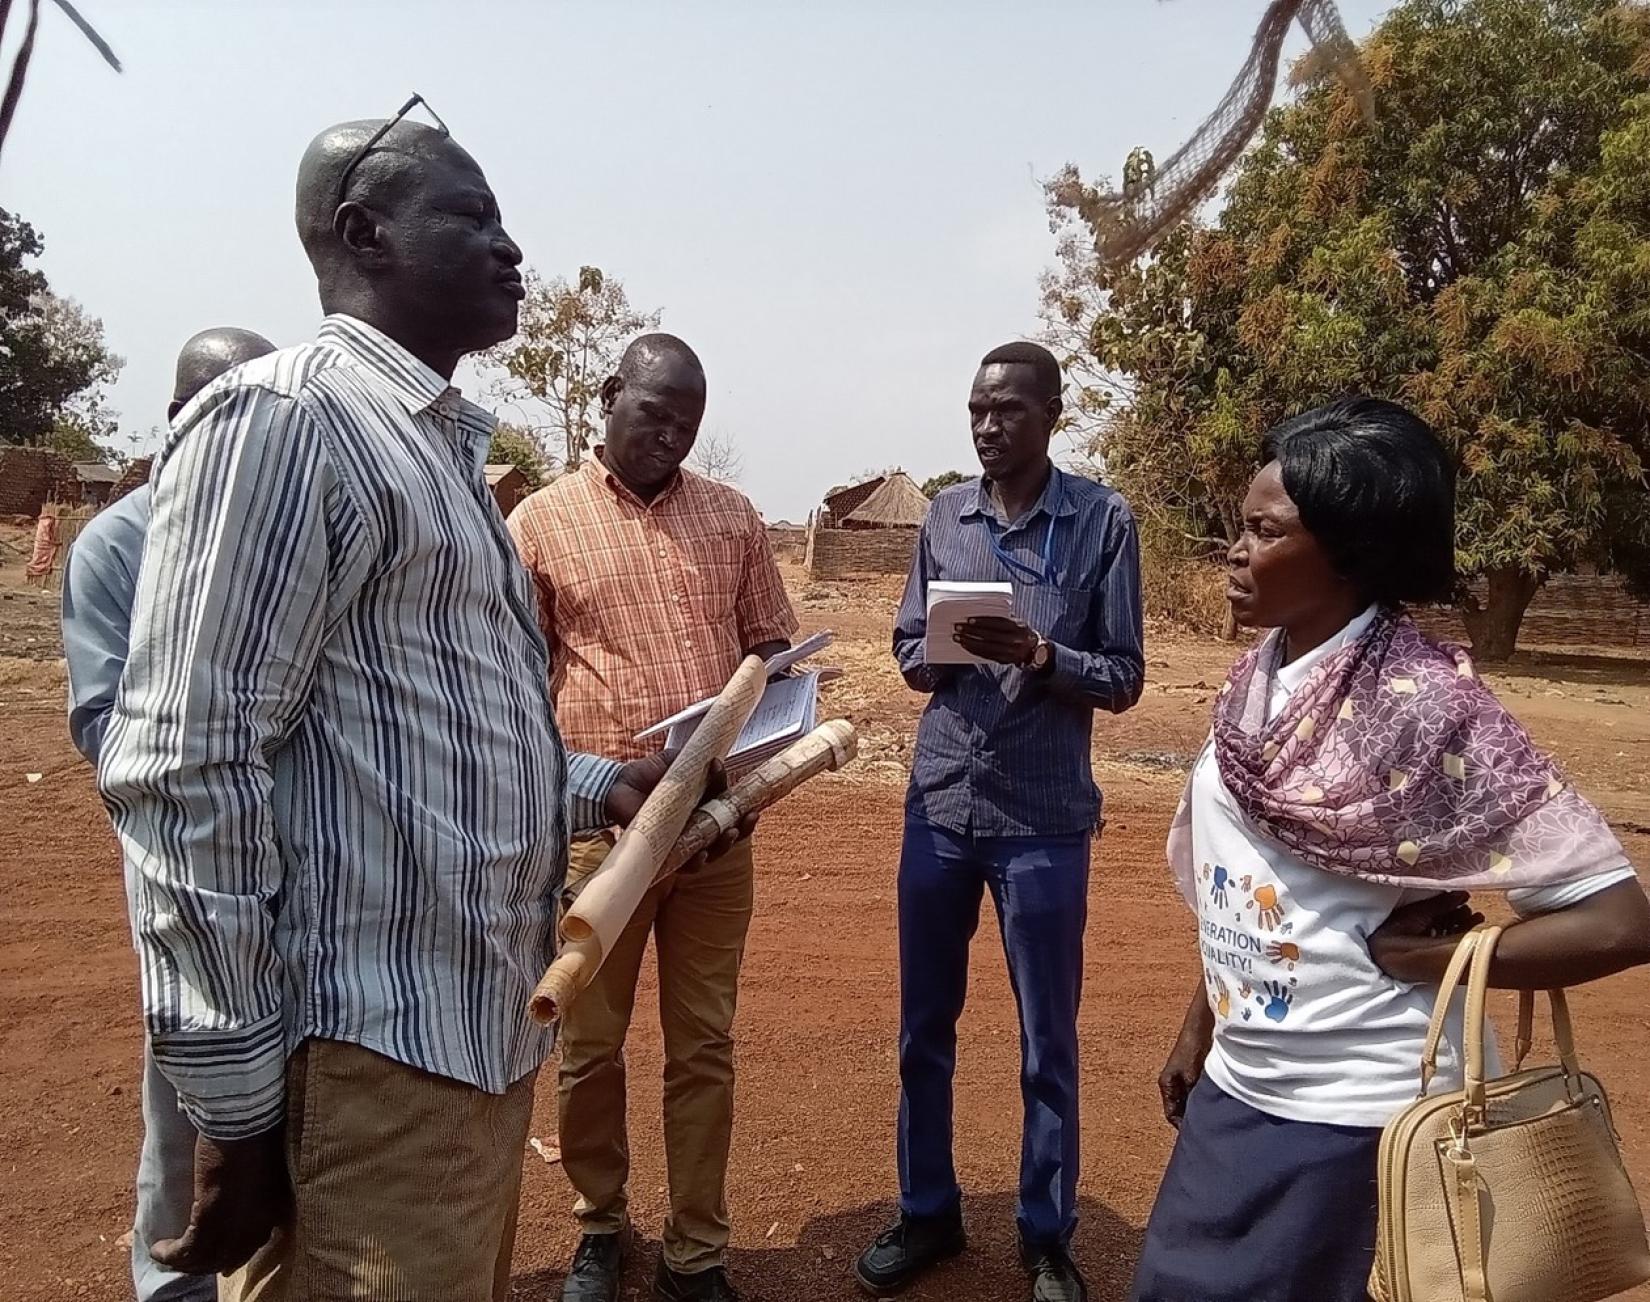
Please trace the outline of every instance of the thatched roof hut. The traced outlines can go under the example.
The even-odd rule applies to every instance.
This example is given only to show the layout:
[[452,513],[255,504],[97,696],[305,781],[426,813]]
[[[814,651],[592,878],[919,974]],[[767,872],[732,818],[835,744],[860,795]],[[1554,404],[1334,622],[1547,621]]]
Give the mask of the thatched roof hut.
[[895,471],[884,479],[865,499],[837,522],[840,527],[858,529],[921,526],[930,504],[928,497],[911,477],[902,471]]

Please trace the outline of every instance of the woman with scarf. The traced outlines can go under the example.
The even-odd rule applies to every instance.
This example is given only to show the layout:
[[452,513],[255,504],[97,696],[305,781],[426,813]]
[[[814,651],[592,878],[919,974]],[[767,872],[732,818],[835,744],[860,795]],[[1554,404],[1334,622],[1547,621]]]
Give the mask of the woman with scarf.
[[[1376,1153],[1382,1126],[1415,1099],[1422,1046],[1438,983],[1460,934],[1478,923],[1467,893],[1502,893],[1520,920],[1505,931],[1490,976],[1495,987],[1539,989],[1587,982],[1650,960],[1650,905],[1613,833],[1478,677],[1464,652],[1430,643],[1403,612],[1406,604],[1447,598],[1453,585],[1454,475],[1449,456],[1429,426],[1399,405],[1360,397],[1313,410],[1270,431],[1243,509],[1243,533],[1230,550],[1228,596],[1240,624],[1273,631],[1237,663],[1215,706],[1211,739],[1195,766],[1169,838],[1169,856],[1182,894],[1197,914],[1203,971],[1159,1084],[1166,1117],[1180,1132],[1151,1217],[1131,1296],[1137,1302],[1363,1302],[1376,1236]],[[1448,1036],[1457,1055],[1462,1041],[1458,1000]],[[1443,1063],[1436,1088],[1451,1088],[1459,1071]]]

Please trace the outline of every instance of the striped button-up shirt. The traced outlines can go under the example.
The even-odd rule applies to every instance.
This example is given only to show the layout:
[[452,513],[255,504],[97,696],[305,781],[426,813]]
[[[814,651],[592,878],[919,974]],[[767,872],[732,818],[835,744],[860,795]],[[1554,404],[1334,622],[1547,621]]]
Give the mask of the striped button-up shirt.
[[361,321],[328,316],[315,342],[249,363],[206,388],[177,421],[156,478],[127,663],[99,776],[125,852],[152,1053],[201,1132],[222,1139],[262,1132],[284,1115],[284,1058],[306,1036],[349,1041],[418,1068],[497,1093],[540,1066],[550,1042],[528,1017],[528,995],[552,953],[553,902],[565,871],[570,789],[574,824],[597,827],[617,765],[563,754],[546,688],[546,651],[535,622],[531,590],[482,473],[493,420],[408,352]]
[[626,759],[653,752],[662,741],[634,742],[637,732],[723,689],[746,651],[764,643],[791,639],[798,626],[760,517],[746,497],[733,488],[684,471],[650,503],[643,503],[595,458],[524,500],[509,517],[509,528],[537,585],[542,628],[551,650],[557,718],[573,745]]
[[[908,683],[933,695],[920,721],[907,808],[912,815],[957,832],[982,836],[1061,835],[1092,829],[1100,813],[1100,794],[1093,780],[1090,748],[1094,710],[1120,712],[1135,704],[1143,688],[1144,664],[1138,537],[1125,499],[1108,487],[1055,469],[1036,505],[1012,525],[1003,519],[984,480],[944,489],[930,505],[897,619],[892,647]],[[1046,676],[1003,665],[927,666],[924,657],[927,585],[933,581],[1010,581],[1016,616],[1053,645],[1053,664]],[[1021,571],[1045,575],[1042,582],[1029,582]],[[998,550],[1018,562],[1009,567]]]

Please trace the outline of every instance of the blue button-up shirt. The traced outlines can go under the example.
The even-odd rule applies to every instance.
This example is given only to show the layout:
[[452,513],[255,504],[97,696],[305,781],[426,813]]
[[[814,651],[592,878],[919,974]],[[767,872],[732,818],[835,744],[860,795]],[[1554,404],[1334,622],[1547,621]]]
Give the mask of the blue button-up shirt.
[[[1138,538],[1133,516],[1122,496],[1107,486],[1054,469],[1037,505],[1013,524],[1003,519],[983,479],[947,488],[934,499],[924,524],[894,631],[893,650],[908,684],[933,694],[920,722],[907,805],[910,814],[957,832],[982,836],[1058,835],[1091,830],[1100,815],[1101,797],[1093,779],[1090,749],[1093,711],[1121,712],[1134,704],[1142,691],[1144,664]],[[924,657],[927,585],[932,581],[1009,581],[1017,617],[1053,644],[1053,665],[1045,675],[1003,665],[927,666]],[[1044,582],[1031,583],[999,558],[999,548],[1031,573],[1042,573],[1045,553],[1049,560]]]
[[62,591],[62,635],[69,680],[69,729],[77,750],[95,767],[114,705],[119,681],[127,658],[133,601],[149,518],[151,489],[146,483],[97,514],[76,537],[65,561]]

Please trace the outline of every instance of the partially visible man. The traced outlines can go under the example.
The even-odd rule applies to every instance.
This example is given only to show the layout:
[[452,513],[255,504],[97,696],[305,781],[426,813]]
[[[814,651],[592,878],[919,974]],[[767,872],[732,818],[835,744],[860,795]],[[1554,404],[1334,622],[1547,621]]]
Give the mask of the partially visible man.
[[[1138,544],[1134,521],[1122,497],[1102,484],[1059,471],[1047,454],[1061,408],[1059,366],[1041,346],[1016,342],[987,353],[973,382],[968,409],[983,478],[941,491],[929,509],[894,632],[893,651],[908,685],[932,696],[919,725],[898,880],[901,997],[899,1142],[900,1218],[855,1263],[858,1282],[876,1296],[896,1292],[934,1263],[964,1251],[965,1238],[951,1143],[956,1026],[964,1005],[970,944],[985,889],[996,907],[1021,1022],[1024,1127],[1017,1224],[1035,1302],[1083,1302],[1087,1287],[1067,1248],[1076,1223],[1079,1123],[1077,1037],[1091,841],[1101,810],[1089,752],[1094,711],[1123,712],[1141,695],[1144,668]],[[935,581],[1009,581],[1018,618],[979,618],[954,635],[983,664],[930,665],[925,657],[927,587]]]
[[[145,483],[95,516],[78,535],[64,567],[62,599],[62,634],[69,679],[69,726],[74,745],[95,769],[127,656],[133,603],[150,511],[150,487]],[[217,1302],[215,1278],[181,1273],[159,1265],[149,1254],[152,1240],[187,1223],[193,1196],[193,1160],[196,1130],[179,1108],[175,1090],[157,1067],[146,1043],[142,1084],[143,1134],[136,1185],[136,1205],[131,1247],[133,1279],[137,1302]],[[186,342],[177,360],[173,398],[168,409],[169,423],[210,382],[234,367],[276,351],[272,343],[251,331],[222,327],[202,331]]]
[[155,1060],[198,1132],[189,1222],[150,1249],[163,1266],[204,1274],[246,1266],[230,1296],[298,1302],[482,1302],[505,1298],[534,1078],[551,1042],[528,1018],[529,993],[553,952],[554,901],[565,873],[568,828],[625,823],[664,768],[566,755],[555,725],[531,589],[482,474],[494,422],[450,384],[460,357],[510,337],[523,293],[520,258],[481,169],[446,133],[398,118],[334,126],[313,140],[300,163],[295,217],[327,314],[315,341],[247,364],[209,387],[180,418],[158,469],[128,661],[99,772],[133,879],[146,1020]]
[[[70,733],[76,747],[95,767],[126,659],[137,577],[150,513],[151,486],[145,483],[97,514],[79,534],[64,569],[62,607],[63,636],[70,683]],[[275,351],[275,345],[251,331],[222,326],[200,332],[186,342],[176,362],[174,394],[167,411],[169,424],[207,384],[232,368]]]
[[[797,625],[758,513],[740,492],[681,469],[696,440],[706,402],[705,374],[694,351],[674,336],[652,333],[634,341],[601,391],[606,441],[584,465],[526,499],[510,516],[510,529],[537,584],[541,625],[551,650],[553,693],[570,744],[617,756],[649,755],[658,743],[632,740],[648,726],[722,689],[744,655],[769,656],[788,647]],[[733,1025],[739,971],[753,904],[753,859],[747,839],[719,860],[653,888],[564,1022],[559,1095],[561,1162],[575,1188],[583,1236],[561,1296],[565,1302],[611,1302],[617,1295],[627,1224],[628,1154],[623,1046],[633,1011],[637,978],[650,932],[655,936],[665,1057],[663,1117],[671,1202],[654,1296],[674,1302],[729,1302],[736,1297],[723,1266],[729,1231],[725,1185],[733,1112]],[[607,837],[574,842],[569,879],[570,893],[602,864],[613,842]]]

